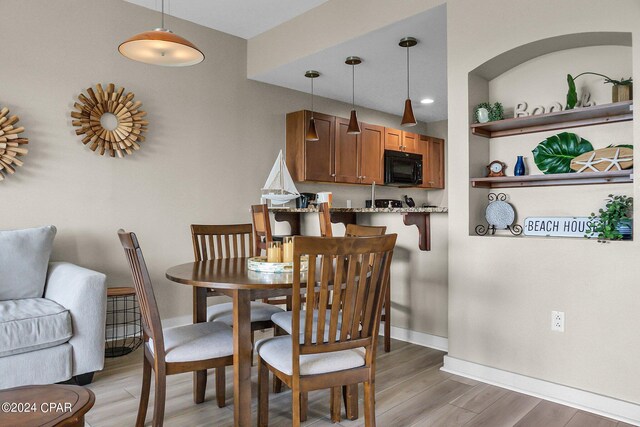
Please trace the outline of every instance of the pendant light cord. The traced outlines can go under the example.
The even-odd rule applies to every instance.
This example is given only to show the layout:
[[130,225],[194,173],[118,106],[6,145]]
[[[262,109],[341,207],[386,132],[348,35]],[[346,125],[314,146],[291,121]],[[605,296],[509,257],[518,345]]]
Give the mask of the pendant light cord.
[[311,78],[311,119],[315,118],[314,117],[314,78]]
[[164,0],[161,0],[161,28],[165,29],[164,16]]
[[406,49],[407,53],[407,99],[410,99],[410,71],[409,52],[409,47],[408,45]]
[[355,65],[352,64],[352,106],[354,110],[355,108]]

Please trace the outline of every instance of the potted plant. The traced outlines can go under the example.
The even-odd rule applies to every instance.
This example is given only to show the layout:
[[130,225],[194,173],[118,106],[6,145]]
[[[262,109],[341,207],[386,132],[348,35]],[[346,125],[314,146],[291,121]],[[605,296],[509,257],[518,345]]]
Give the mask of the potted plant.
[[615,240],[631,240],[633,223],[631,218],[633,205],[633,198],[625,195],[616,195],[610,194],[607,199],[607,202],[604,208],[599,209],[598,214],[591,213],[585,237],[590,238],[597,237],[598,241]]
[[575,82],[577,78],[583,75],[594,75],[602,77],[605,79],[604,84],[613,84],[612,93],[612,102],[628,101],[633,99],[633,85],[632,76],[627,79],[621,78],[620,80],[616,80],[602,74],[591,72],[584,72],[574,77],[570,74],[567,74],[567,80],[569,88],[567,95],[566,108],[568,110],[573,109],[577,103],[578,99]]

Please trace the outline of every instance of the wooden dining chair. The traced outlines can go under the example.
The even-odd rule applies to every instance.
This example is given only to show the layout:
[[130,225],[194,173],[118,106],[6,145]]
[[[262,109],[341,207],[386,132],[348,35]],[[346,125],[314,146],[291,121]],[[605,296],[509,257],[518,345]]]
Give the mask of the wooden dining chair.
[[[199,225],[193,224],[191,228],[192,239],[195,261],[235,258],[252,256],[254,251],[252,224],[217,225]],[[273,327],[271,315],[285,311],[281,308],[268,303],[251,301],[251,322],[252,336],[254,331]],[[207,307],[207,321],[223,322],[229,326],[233,326],[233,304],[229,302],[214,305]],[[216,295],[215,291],[209,289],[206,296],[212,296]]]
[[149,398],[152,370],[155,374],[155,396],[153,418],[153,427],[163,426],[166,392],[166,376],[175,374],[216,368],[216,399],[219,407],[225,407],[225,367],[233,364],[233,341],[231,328],[223,323],[215,322],[208,322],[163,329],[149,273],[135,233],[119,230],[118,234],[132,273],[137,298],[141,311],[144,346],[142,389],[136,423],[137,427],[144,427]]
[[[271,229],[270,218],[267,204],[263,204],[259,205],[252,205],[251,209],[253,229],[254,243],[255,251],[253,256],[258,256],[262,255],[262,251],[266,251],[268,244],[274,240]],[[266,298],[261,301],[264,303],[275,305],[286,305],[288,310],[291,304],[290,298],[283,297],[281,298]]]
[[333,237],[331,221],[329,203],[326,202],[318,204],[319,217],[320,223],[320,235],[323,237]]
[[[391,352],[391,292],[391,286],[390,282],[386,289],[385,300],[381,317],[381,321],[384,322],[384,352]],[[347,224],[345,234],[346,237],[358,237],[382,235],[386,234],[386,226],[368,226],[353,224]]]
[[[270,371],[292,389],[292,415],[294,427],[300,426],[303,395],[313,390],[331,388],[331,418],[335,423],[340,420],[340,392],[342,386],[364,382],[365,426],[370,427],[375,426],[375,362],[378,327],[389,275],[389,270],[397,234],[357,238],[351,237],[333,238],[311,237],[294,237],[293,327],[291,336],[283,336],[268,338],[255,343],[258,354],[258,426],[268,426],[268,380]],[[319,315],[314,331],[313,310],[304,311],[305,324],[302,328],[301,271],[301,255],[309,255],[307,276],[315,285],[305,287],[306,302],[315,301]],[[339,302],[344,294],[344,310]],[[325,325],[326,316],[329,316],[328,331]]]

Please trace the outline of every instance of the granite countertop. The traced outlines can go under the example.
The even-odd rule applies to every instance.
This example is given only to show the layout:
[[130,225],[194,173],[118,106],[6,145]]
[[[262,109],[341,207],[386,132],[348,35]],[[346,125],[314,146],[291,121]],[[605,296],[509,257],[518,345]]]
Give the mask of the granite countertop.
[[[361,213],[448,213],[448,207],[416,207],[412,208],[408,207],[396,208],[371,208],[357,207],[353,208],[339,207],[332,207],[329,211],[334,212]],[[269,210],[273,212],[311,213],[316,213],[319,211],[315,208],[293,208],[285,207],[281,208],[277,207],[270,207]]]

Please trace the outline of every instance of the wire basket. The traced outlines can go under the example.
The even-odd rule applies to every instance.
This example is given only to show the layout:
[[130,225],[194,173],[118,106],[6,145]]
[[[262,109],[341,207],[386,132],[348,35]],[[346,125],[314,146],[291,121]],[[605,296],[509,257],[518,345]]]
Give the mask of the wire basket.
[[130,353],[137,349],[142,343],[142,329],[140,308],[133,288],[109,288],[107,296],[105,357],[109,358],[122,356]]

